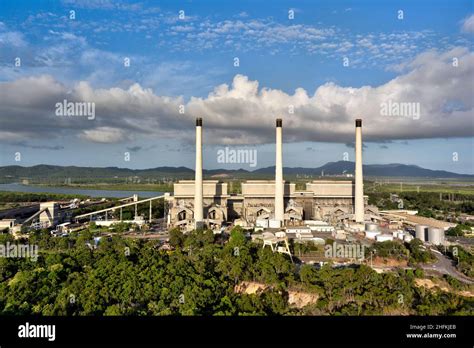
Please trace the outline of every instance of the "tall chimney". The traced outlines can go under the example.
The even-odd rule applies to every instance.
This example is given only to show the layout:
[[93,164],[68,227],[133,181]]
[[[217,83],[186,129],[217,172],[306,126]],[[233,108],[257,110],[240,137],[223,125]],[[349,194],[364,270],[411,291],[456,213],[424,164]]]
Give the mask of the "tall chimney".
[[276,119],[276,161],[275,184],[275,220],[280,221],[280,225],[283,225],[284,221],[284,189],[283,176],[282,153],[282,119]]
[[194,212],[195,228],[197,229],[203,227],[203,189],[202,166],[202,118],[196,118],[196,153],[195,176],[195,187],[194,208]]
[[356,119],[355,122],[356,129],[355,134],[355,186],[354,209],[354,217],[356,222],[364,222],[364,208],[363,185],[363,180],[362,157],[362,119]]

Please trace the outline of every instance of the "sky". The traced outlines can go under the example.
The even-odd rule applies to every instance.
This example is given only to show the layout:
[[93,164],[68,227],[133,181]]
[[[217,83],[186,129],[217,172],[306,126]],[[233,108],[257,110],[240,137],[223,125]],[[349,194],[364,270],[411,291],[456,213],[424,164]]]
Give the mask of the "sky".
[[[165,166],[194,167],[194,126],[196,117],[203,117],[204,168],[253,169],[274,165],[275,118],[283,118],[284,165],[288,167],[317,167],[331,161],[353,160],[354,119],[363,119],[364,164],[404,163],[432,169],[474,174],[474,10],[472,1],[273,1],[271,6],[265,1],[114,1],[110,0],[18,1],[2,0],[0,6],[0,164],[29,166],[39,164],[142,168]],[[245,161],[239,163],[219,162],[218,152],[227,147],[231,150],[256,151],[256,167]],[[64,104],[89,106],[85,115],[78,109],[62,110]]]

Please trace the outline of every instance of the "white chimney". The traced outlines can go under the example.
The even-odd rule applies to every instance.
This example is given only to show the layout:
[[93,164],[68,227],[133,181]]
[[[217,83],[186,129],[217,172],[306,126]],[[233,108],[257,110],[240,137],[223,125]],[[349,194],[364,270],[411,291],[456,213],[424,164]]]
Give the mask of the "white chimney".
[[203,228],[203,188],[202,165],[202,118],[196,118],[196,153],[195,176],[195,187],[194,208],[194,212],[195,228]]
[[280,221],[280,225],[283,225],[284,221],[284,188],[283,175],[282,152],[282,119],[276,119],[276,161],[275,184],[275,220]]
[[362,156],[362,119],[356,119],[355,124],[356,128],[355,137],[355,186],[354,209],[354,216],[355,222],[364,222],[364,206],[363,179]]

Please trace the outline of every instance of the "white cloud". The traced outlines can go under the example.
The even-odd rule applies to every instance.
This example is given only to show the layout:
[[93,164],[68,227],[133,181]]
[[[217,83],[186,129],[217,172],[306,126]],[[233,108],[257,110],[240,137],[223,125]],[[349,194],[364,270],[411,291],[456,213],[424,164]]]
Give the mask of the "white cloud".
[[115,128],[107,127],[100,127],[88,130],[84,130],[79,136],[85,140],[100,143],[115,143],[123,141],[127,138],[123,130]]
[[194,31],[194,27],[191,25],[180,25],[171,27],[172,32],[173,31],[180,32],[190,32]]
[[[131,20],[125,24],[120,16],[101,16],[92,21],[71,23],[67,16],[60,16],[49,12],[32,15],[20,26],[26,31],[31,31],[31,27],[40,28],[61,32],[66,29],[83,33],[93,33],[94,41],[108,40],[101,35],[109,34],[114,35],[124,32],[137,35],[138,39],[145,37],[154,39],[159,49],[163,49],[170,53],[195,52],[213,53],[264,52],[271,55],[282,54],[288,55],[305,54],[319,56],[325,59],[342,59],[342,54],[351,58],[351,67],[364,68],[378,66],[384,67],[399,64],[405,59],[414,57],[422,51],[440,44],[439,34],[431,31],[399,31],[384,33],[370,33],[365,36],[355,34],[342,26],[325,26],[321,24],[296,24],[286,21],[280,22],[273,17],[259,18],[236,16],[232,19],[215,20],[215,16],[199,18],[187,12],[184,19],[179,19],[177,11],[158,11],[151,16],[143,7],[140,11],[130,11]],[[125,8],[127,3],[96,0],[90,2],[70,0],[69,5],[95,9]],[[469,45],[465,42],[457,42],[451,37],[449,41],[440,45],[446,49],[461,45]],[[63,41],[72,41],[64,36]],[[48,64],[54,61],[48,59]]]
[[[474,78],[474,54],[465,48],[460,47],[446,52],[427,51],[403,67],[404,73],[379,86],[343,87],[331,82],[320,86],[312,93],[298,87],[292,95],[278,89],[260,88],[259,82],[242,75],[235,75],[231,85],[220,84],[205,98],[192,97],[187,103],[180,97],[161,96],[138,84],[131,85],[128,89],[116,88],[94,89],[88,82],[80,82],[70,89],[47,76],[26,78],[11,82],[0,83],[0,120],[3,134],[8,136],[2,140],[9,141],[13,133],[30,134],[32,138],[47,138],[77,136],[85,140],[99,142],[119,142],[134,138],[176,138],[188,142],[192,142],[194,117],[204,117],[205,143],[224,144],[249,144],[272,143],[274,139],[273,129],[275,118],[282,117],[284,121],[285,142],[313,141],[348,142],[353,140],[354,118],[363,118],[364,140],[371,141],[406,139],[464,137],[474,136],[472,122],[474,110],[474,102],[472,98],[472,82]],[[96,120],[59,118],[54,116],[54,104],[66,98],[73,101],[96,102]],[[398,116],[381,116],[381,104],[389,101],[404,103],[419,103],[421,110],[419,119]],[[456,68],[452,63],[452,57],[457,57],[460,63]],[[185,114],[179,113],[180,105],[184,105]]]
[[[229,52],[259,52],[264,51],[270,54],[296,54],[300,53],[325,57],[329,59],[342,59],[341,54],[350,55],[351,61],[351,67],[365,67],[394,65],[423,51],[436,43],[436,33],[428,30],[420,31],[401,31],[385,33],[369,33],[365,35],[355,34],[339,27],[308,24],[292,24],[276,22],[272,19],[252,19],[241,18],[216,21],[206,20],[193,26],[194,30],[188,29],[179,29],[175,27],[164,28],[165,34],[160,45],[177,52],[200,52],[214,50]],[[453,41],[443,46],[449,48],[454,47]]]
[[474,14],[465,19],[463,22],[462,27],[462,31],[468,33],[474,33]]
[[4,32],[0,33],[0,47],[3,46],[23,47],[26,46],[26,42],[25,42],[23,34],[19,32],[13,31],[9,32]]
[[135,11],[142,10],[142,3],[136,3],[132,4],[117,0],[62,0],[63,4],[72,8],[77,8],[97,10],[114,10]]

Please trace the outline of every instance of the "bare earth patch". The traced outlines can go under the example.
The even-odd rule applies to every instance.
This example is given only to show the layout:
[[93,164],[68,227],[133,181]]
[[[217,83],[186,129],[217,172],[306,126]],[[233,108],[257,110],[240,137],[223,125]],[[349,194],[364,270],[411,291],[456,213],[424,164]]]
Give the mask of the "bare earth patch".
[[[313,304],[317,302],[319,296],[317,294],[293,290],[288,290],[288,304],[298,308],[302,308],[308,305]],[[272,287],[263,283],[244,281],[235,286],[234,291],[237,293],[254,294],[258,294]]]
[[474,297],[474,292],[470,290],[456,291],[445,285],[441,285],[434,282],[430,279],[417,279],[419,278],[415,279],[415,285],[419,287],[424,287],[428,289],[432,289],[434,290],[438,289],[445,292],[448,292],[457,294],[461,296],[468,297]]
[[399,260],[391,258],[390,258],[377,257],[373,258],[373,264],[374,266],[385,267],[406,267],[407,265],[407,260]]

